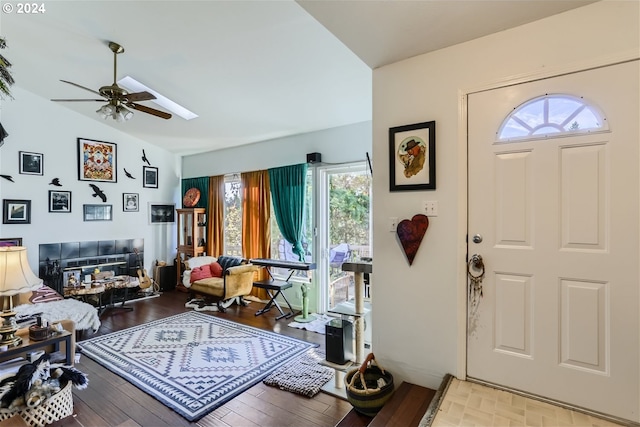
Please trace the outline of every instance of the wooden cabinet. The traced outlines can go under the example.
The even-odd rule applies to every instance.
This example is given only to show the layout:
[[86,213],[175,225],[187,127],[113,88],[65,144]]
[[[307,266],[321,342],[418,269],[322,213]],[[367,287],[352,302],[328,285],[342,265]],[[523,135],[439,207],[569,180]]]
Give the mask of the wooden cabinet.
[[205,255],[206,229],[206,217],[205,208],[184,208],[182,209],[177,209],[177,260],[176,265],[178,286],[181,282],[182,274],[182,262],[191,257]]

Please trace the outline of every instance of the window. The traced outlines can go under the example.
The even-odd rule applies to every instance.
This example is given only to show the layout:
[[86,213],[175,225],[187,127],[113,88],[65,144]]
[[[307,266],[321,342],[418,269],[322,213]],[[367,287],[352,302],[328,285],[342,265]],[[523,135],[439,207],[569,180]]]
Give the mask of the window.
[[242,247],[242,205],[241,180],[239,174],[225,175],[225,197],[224,220],[224,252],[226,255],[243,256]]
[[528,101],[516,108],[503,122],[498,132],[498,142],[509,142],[514,140],[537,139],[563,135],[608,130],[606,119],[595,106],[588,105],[582,98],[565,94],[553,94],[538,97]]

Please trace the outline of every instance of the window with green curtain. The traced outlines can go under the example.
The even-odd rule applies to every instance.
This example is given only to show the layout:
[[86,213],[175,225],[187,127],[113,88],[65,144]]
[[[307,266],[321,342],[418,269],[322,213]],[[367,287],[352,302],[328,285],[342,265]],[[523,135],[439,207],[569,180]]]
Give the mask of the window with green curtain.
[[283,236],[292,246],[293,253],[299,256],[299,261],[305,261],[305,252],[302,245],[302,239],[304,222],[307,167],[309,166],[305,163],[301,164],[268,169],[269,175],[272,199],[273,209],[278,225]]
[[193,188],[197,188],[200,192],[200,198],[198,202],[194,207],[198,207],[208,209],[208,201],[209,181],[209,177],[198,177],[196,178],[188,178],[182,179],[181,186],[182,191],[181,196],[183,197],[188,189]]

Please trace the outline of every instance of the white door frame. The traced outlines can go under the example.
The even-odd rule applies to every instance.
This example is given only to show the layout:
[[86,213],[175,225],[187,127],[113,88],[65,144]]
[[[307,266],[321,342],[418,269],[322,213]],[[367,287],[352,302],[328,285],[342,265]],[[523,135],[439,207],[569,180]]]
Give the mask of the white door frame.
[[458,90],[458,109],[459,113],[458,128],[458,168],[459,172],[458,191],[458,203],[459,207],[458,224],[457,280],[458,288],[457,311],[458,331],[457,338],[458,348],[456,377],[461,380],[466,380],[467,376],[466,368],[467,362],[467,291],[468,287],[467,272],[467,260],[468,210],[468,110],[467,98],[470,94],[565,75],[640,59],[640,56],[637,51],[627,51],[608,56],[595,59],[516,76],[508,76],[496,82]]

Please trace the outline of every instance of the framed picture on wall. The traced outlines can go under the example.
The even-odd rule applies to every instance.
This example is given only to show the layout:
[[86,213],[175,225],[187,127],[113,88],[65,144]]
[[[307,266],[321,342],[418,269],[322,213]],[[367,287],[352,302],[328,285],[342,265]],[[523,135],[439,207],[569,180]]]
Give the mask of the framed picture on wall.
[[38,175],[43,175],[43,154],[39,153],[35,153],[23,151],[19,151],[19,174]]
[[436,145],[435,132],[435,121],[389,128],[389,135],[390,186],[390,191],[436,190],[436,174],[435,149]]
[[175,222],[175,204],[149,203],[149,223],[154,224],[171,223]]
[[55,212],[70,213],[72,205],[71,204],[71,192],[67,191],[49,190],[49,212]]
[[83,221],[112,221],[112,205],[96,204],[84,204],[83,207]]
[[22,238],[0,238],[0,247],[21,246],[22,246]]
[[143,166],[143,187],[148,188],[158,188],[158,168],[149,166]]
[[30,224],[31,214],[31,200],[23,200],[3,199],[3,224]]
[[117,147],[115,143],[78,138],[78,180],[90,181],[117,182]]
[[123,193],[123,212],[139,212],[139,193]]

